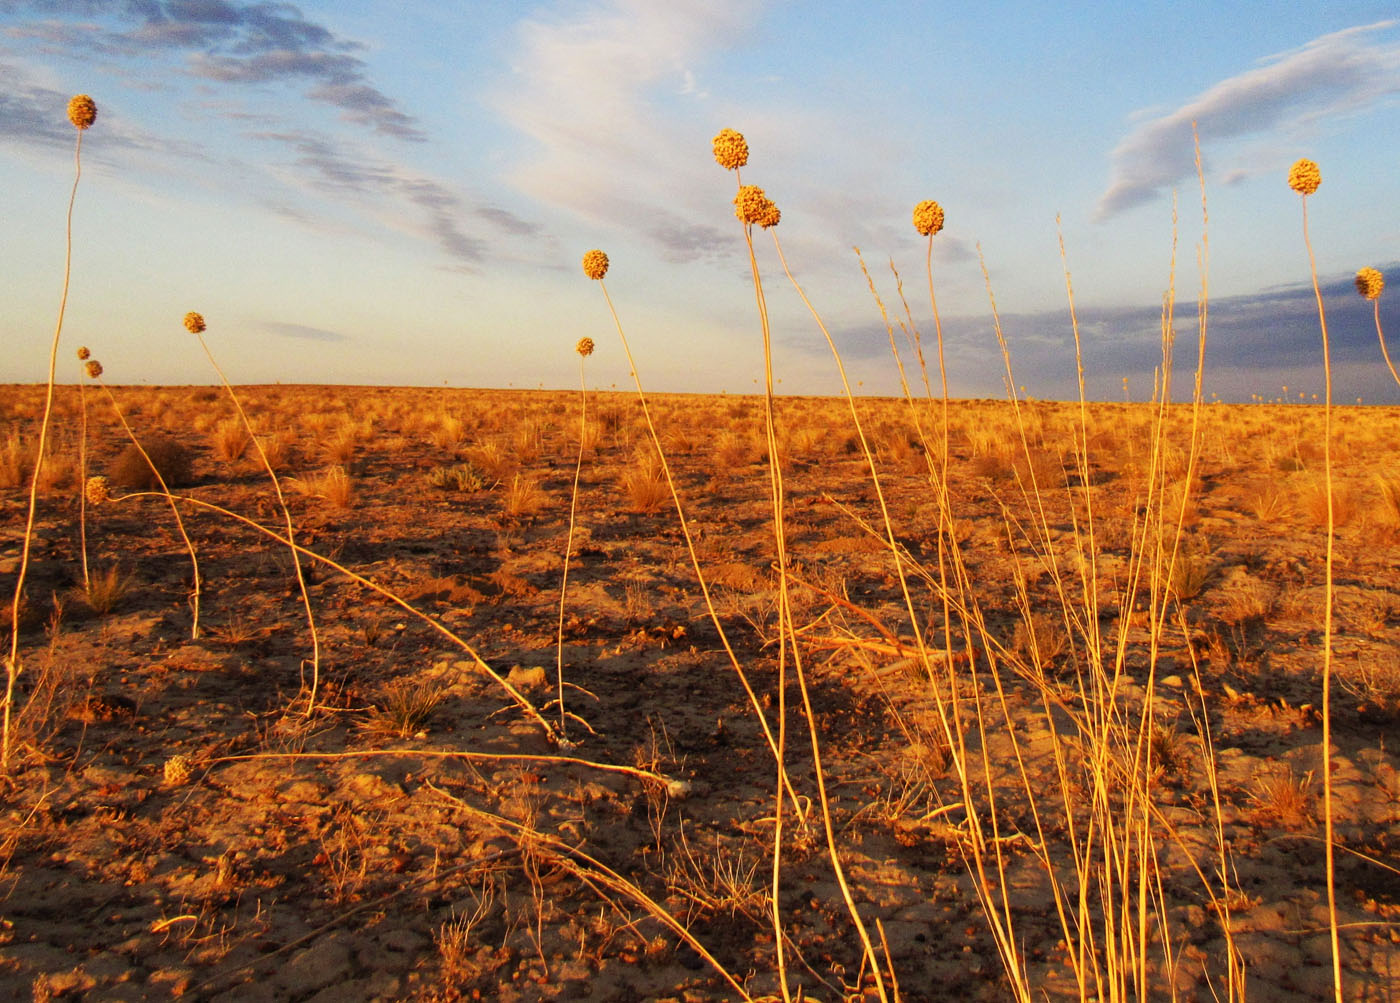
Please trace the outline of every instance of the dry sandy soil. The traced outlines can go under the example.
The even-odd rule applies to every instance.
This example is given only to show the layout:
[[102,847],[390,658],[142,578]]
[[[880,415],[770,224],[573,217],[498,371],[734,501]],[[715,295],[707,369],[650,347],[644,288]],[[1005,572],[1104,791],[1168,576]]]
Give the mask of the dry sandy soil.
[[[200,636],[192,636],[192,565],[165,500],[152,493],[87,509],[87,554],[98,582],[116,567],[116,588],[83,589],[78,498],[78,393],[61,387],[55,451],[44,480],[23,606],[12,763],[0,786],[0,997],[29,1000],[715,1000],[749,996],[781,998],[770,893],[776,815],[774,758],[704,603],[668,494],[657,486],[635,397],[592,397],[562,625],[567,744],[560,744],[442,630],[323,564],[305,561],[321,656],[317,705],[307,714],[311,635],[287,548],[225,515],[183,506],[203,581]],[[1090,491],[1073,470],[1075,407],[1025,404],[1032,449],[1026,460],[1008,402],[955,402],[948,479],[965,609],[944,634],[938,496],[904,402],[862,402],[903,560],[895,563],[844,401],[779,401],[793,613],[830,802],[831,840],[879,962],[885,994],[905,1000],[1012,998],[1005,946],[1037,999],[1109,995],[1113,971],[1134,997],[1213,999],[1320,1000],[1333,991],[1322,827],[1321,749],[1325,527],[1320,408],[1301,406],[1206,407],[1191,475],[1188,409],[1172,409],[1160,468],[1183,549],[1156,603],[1145,575],[1134,590],[1135,527],[1152,518],[1151,405],[1095,405],[1089,418]],[[261,386],[242,393],[258,431],[272,433],[299,542],[392,592],[462,639],[557,727],[556,641],[579,423],[578,394]],[[1332,740],[1337,922],[1347,999],[1388,1001],[1400,995],[1400,788],[1395,733],[1400,708],[1400,413],[1348,407],[1338,418]],[[789,987],[809,999],[879,998],[829,853],[800,686],[789,658],[779,693],[779,600],[759,399],[662,396],[652,404],[720,620],[773,728],[785,705],[787,770],[806,812],[784,809],[779,910]],[[114,389],[142,440],[164,434],[191,450],[192,472],[175,490],[281,529],[269,478],[239,445],[227,397],[210,388]],[[0,389],[0,581],[5,643],[27,512],[26,448],[34,442],[43,388]],[[87,388],[89,471],[114,475],[126,440],[102,390]],[[899,581],[904,569],[927,647],[956,652],[922,663]],[[1109,664],[1087,665],[1086,635],[1099,636]],[[1021,491],[1034,471],[1043,504]]]

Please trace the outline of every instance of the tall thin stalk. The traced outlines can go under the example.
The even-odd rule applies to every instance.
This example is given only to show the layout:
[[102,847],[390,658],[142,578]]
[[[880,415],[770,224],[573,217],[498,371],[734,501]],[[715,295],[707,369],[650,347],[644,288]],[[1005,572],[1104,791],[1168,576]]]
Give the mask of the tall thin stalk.
[[[595,249],[583,255],[583,270],[588,277],[598,282],[625,354],[651,441],[656,452],[661,471],[670,492],[680,528],[710,620],[750,703],[770,749],[781,770],[783,761],[778,751],[778,746],[763,708],[728,638],[714,606],[710,589],[701,567],[692,536],[650,409],[626,335],[604,280],[609,264],[606,253]],[[795,802],[797,797],[784,770],[785,785]]]
[[563,643],[568,573],[575,526],[577,500],[587,432],[587,394],[584,361],[595,350],[592,338],[584,337],[579,340],[576,347],[580,360],[581,407],[579,433],[579,448],[570,502],[569,523],[563,557],[563,568],[560,590],[560,606],[557,637],[557,697],[559,705],[560,731],[560,743],[567,743],[563,667]]
[[[752,232],[754,224],[766,229],[776,226],[782,214],[760,187],[739,185],[735,201],[736,214],[742,225],[759,316],[764,354],[765,429],[770,479],[770,498],[779,589],[779,750],[783,748],[786,721],[785,704],[786,669],[789,655],[793,672],[798,683],[810,744],[815,778],[829,858],[848,912],[854,923],[880,999],[885,1003],[889,1000],[883,969],[868,930],[855,904],[838,851],[825,773],[821,758],[819,730],[811,701],[792,616],[785,520],[784,487],[775,422],[771,331],[766,299],[753,245]],[[778,895],[782,850],[783,790],[780,782],[776,792],[774,850],[773,895],[774,920],[778,923]],[[785,999],[789,993],[784,970],[780,971]]]
[[0,773],[8,773],[11,753],[11,724],[15,685],[21,670],[19,653],[20,619],[24,586],[30,558],[37,505],[38,486],[45,457],[49,425],[52,411],[58,350],[70,287],[72,247],[72,222],[77,190],[81,175],[81,151],[83,134],[96,120],[96,105],[89,96],[79,94],[70,100],[67,109],[68,118],[77,131],[74,152],[75,174],[67,209],[65,229],[65,254],[61,297],[51,347],[45,400],[37,452],[32,473],[20,562],[11,609],[11,630],[10,649],[6,659],[6,686],[3,709],[3,724],[0,736]]
[[[80,516],[80,549],[84,588],[87,592],[91,592],[91,581],[88,557],[86,519],[87,501],[87,446],[88,428],[85,387],[80,371],[78,383],[80,411],[79,462],[78,493]],[[79,347],[77,355],[80,362],[87,362],[91,356],[88,347]]]
[[1400,384],[1400,376],[1389,355],[1385,341],[1379,311],[1379,299],[1384,287],[1384,277],[1378,269],[1367,267],[1358,271],[1355,282],[1358,293],[1373,304],[1374,320],[1383,357],[1393,378]]
[[[295,534],[292,521],[278,477],[239,398],[212,353],[203,335],[206,325],[203,316],[196,312],[189,312],[184,319],[184,325],[189,332],[195,334],[208,359],[220,378],[243,423],[251,441],[271,481],[278,503],[283,515],[288,539],[295,542]],[[312,642],[312,682],[307,698],[306,716],[311,716],[314,712],[319,683],[320,645],[315,619],[303,570],[297,549],[293,545],[291,552],[295,575],[301,594]]]
[[99,383],[120,423],[138,452],[146,462],[162,493],[170,505],[177,527],[191,558],[193,582],[191,597],[193,618],[191,636],[197,640],[199,636],[199,618],[202,583],[196,550],[186,530],[183,518],[163,474],[142,445],[132,429],[111,390],[101,379],[103,370],[99,362],[91,360],[86,363],[88,374]]
[[1332,469],[1332,380],[1329,343],[1324,305],[1317,277],[1315,258],[1308,231],[1307,197],[1316,191],[1321,182],[1320,171],[1314,162],[1302,158],[1294,164],[1289,174],[1289,186],[1301,196],[1302,230],[1319,317],[1325,382],[1323,464],[1326,500],[1325,584],[1322,691],[1321,695],[1324,840],[1329,931],[1333,965],[1335,1003],[1343,1003],[1342,972],[1335,890],[1334,831],[1331,748],[1331,686],[1334,595],[1333,588],[1335,520]]

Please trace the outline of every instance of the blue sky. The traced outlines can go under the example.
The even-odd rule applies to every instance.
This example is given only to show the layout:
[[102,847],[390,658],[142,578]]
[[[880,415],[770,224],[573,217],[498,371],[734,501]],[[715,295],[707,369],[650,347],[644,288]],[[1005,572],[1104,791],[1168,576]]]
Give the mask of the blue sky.
[[[783,249],[867,393],[897,388],[886,333],[852,248],[859,245],[888,304],[897,298],[889,261],[901,271],[919,330],[932,339],[922,240],[909,223],[913,204],[931,197],[944,205],[948,226],[935,238],[934,275],[954,394],[1000,396],[1004,385],[978,249],[986,262],[1019,383],[1038,398],[1072,395],[1074,368],[1056,219],[1060,215],[1094,396],[1145,398],[1158,357],[1160,302],[1171,281],[1175,194],[1178,366],[1193,364],[1203,225],[1189,130],[1198,122],[1207,185],[1210,317],[1206,389],[1227,399],[1321,389],[1319,339],[1297,199],[1284,180],[1298,156],[1319,162],[1324,185],[1309,201],[1309,225],[1327,303],[1339,399],[1400,403],[1400,392],[1382,365],[1369,307],[1350,288],[1357,267],[1379,267],[1400,287],[1400,29],[1387,2],[1310,5],[1145,2],[1104,14],[1099,5],[713,2],[249,3],[242,0],[0,1],[0,382],[41,381],[59,296],[73,137],[63,111],[71,93],[91,93],[100,117],[85,137],[63,365],[79,343],[91,346],[114,382],[209,383],[215,376],[179,324],[187,309],[205,313],[214,350],[234,381],[574,387],[577,337],[595,337],[589,384],[627,386],[629,373],[600,292],[579,270],[582,252],[600,246],[613,260],[608,283],[649,389],[751,393],[761,365],[759,331],[730,175],[712,161],[709,141],[721,127],[740,129],[753,149],[743,181],[762,185],[783,210]],[[783,392],[828,394],[840,390],[826,345],[778,268],[768,234],[758,234]],[[1382,319],[1400,347],[1399,287],[1382,297]]]

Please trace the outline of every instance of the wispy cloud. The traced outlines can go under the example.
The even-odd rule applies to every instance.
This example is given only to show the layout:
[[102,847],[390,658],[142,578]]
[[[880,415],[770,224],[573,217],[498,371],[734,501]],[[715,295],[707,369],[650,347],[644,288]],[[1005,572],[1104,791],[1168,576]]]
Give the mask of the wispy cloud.
[[[66,106],[72,94],[39,84],[23,67],[0,62],[0,78],[6,82],[0,89],[0,143],[13,143],[22,147],[71,148],[74,142],[74,130],[66,116]],[[203,162],[208,160],[202,149],[194,145],[152,135],[131,122],[106,117],[100,96],[98,100],[101,141],[86,147],[88,157],[99,160],[117,158],[139,158],[144,154],[149,162],[156,158],[176,156]]]
[[[359,43],[341,38],[324,26],[308,20],[291,4],[223,0],[128,0],[122,3],[101,3],[90,0],[36,0],[0,5],[0,15],[13,15],[24,9],[40,19],[21,20],[5,29],[5,35],[36,41],[69,55],[78,50],[111,58],[148,56],[157,49],[184,53],[190,74],[222,83],[301,83],[309,99],[338,108],[346,120],[398,139],[424,140],[412,117],[369,81],[365,63],[355,53],[363,48]],[[80,15],[91,18],[83,23],[72,20]]]
[[[730,250],[718,231],[694,224],[694,192],[714,191],[716,168],[709,156],[707,132],[698,141],[693,120],[707,96],[699,64],[753,21],[761,5],[755,0],[677,0],[659,5],[648,0],[605,0],[551,19],[536,18],[521,23],[510,86],[495,96],[494,104],[505,120],[535,141],[535,150],[510,170],[510,182],[531,197],[597,222],[639,221],[667,258],[684,262]],[[693,103],[694,115],[677,117],[676,101]]]
[[293,323],[268,321],[263,324],[264,329],[274,334],[289,338],[329,343],[342,343],[352,341],[350,337],[340,332]]
[[1299,122],[1362,111],[1389,95],[1400,93],[1400,44],[1380,41],[1375,37],[1398,22],[1386,21],[1324,35],[1293,51],[1274,56],[1264,65],[1221,81],[1174,111],[1144,121],[1123,138],[1112,154],[1112,181],[1097,205],[1096,218],[1102,220],[1147,201],[1195,171],[1191,130],[1194,121],[1202,140],[1230,139],[1268,130],[1288,120]]
[[[330,141],[307,133],[259,132],[251,137],[282,145],[293,151],[299,176],[309,178],[311,186],[365,209],[408,202],[418,209],[418,220],[413,229],[428,236],[459,265],[476,266],[486,257],[486,242],[464,230],[462,224],[470,212],[457,194],[443,183],[399,165],[373,161],[365,156],[349,154]],[[501,210],[475,210],[475,215],[515,234],[525,224]]]

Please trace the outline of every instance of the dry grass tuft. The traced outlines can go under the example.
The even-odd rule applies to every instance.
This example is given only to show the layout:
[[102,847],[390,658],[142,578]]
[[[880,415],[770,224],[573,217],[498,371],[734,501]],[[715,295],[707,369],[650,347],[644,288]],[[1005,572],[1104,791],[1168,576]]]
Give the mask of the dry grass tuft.
[[[109,468],[107,475],[112,483],[130,490],[159,490],[161,477],[170,489],[190,485],[193,480],[193,453],[177,440],[162,436],[153,436],[141,442],[147,456],[144,456],[134,443],[127,446]],[[152,464],[159,471],[160,479],[151,468]]]
[[354,497],[353,481],[344,467],[338,465],[329,467],[320,473],[301,478],[289,478],[287,482],[292,489],[303,496],[321,499],[335,509],[345,509],[350,507]]

